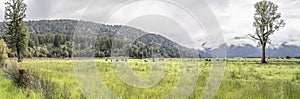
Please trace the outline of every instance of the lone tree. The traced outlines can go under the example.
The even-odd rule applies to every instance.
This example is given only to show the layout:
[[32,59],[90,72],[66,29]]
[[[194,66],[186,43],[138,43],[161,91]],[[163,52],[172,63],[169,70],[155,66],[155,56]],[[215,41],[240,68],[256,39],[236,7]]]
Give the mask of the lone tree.
[[11,0],[5,3],[6,6],[5,9],[4,31],[4,32],[7,42],[8,47],[13,51],[16,52],[18,58],[18,62],[22,62],[22,58],[24,54],[25,56],[27,49],[26,51],[28,44],[28,39],[29,35],[28,30],[23,20],[26,16],[25,13],[27,5],[24,2],[23,4],[23,0]]
[[249,34],[251,38],[258,41],[258,46],[261,46],[262,50],[261,63],[267,63],[266,59],[266,51],[265,51],[267,43],[270,43],[270,39],[269,36],[274,33],[274,32],[280,30],[278,29],[285,26],[285,24],[284,20],[281,19],[281,13],[277,12],[278,8],[278,6],[272,2],[270,1],[263,0],[263,1],[258,2],[255,4],[255,8],[256,10],[254,16],[254,20],[255,20],[253,24],[256,30],[254,35]]

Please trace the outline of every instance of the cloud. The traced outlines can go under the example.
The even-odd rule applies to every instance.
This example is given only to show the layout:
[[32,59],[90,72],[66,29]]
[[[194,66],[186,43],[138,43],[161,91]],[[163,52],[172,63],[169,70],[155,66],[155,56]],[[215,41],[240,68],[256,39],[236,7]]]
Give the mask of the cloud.
[[[27,20],[52,19],[59,19],[63,18],[78,19],[97,22],[101,23],[103,20],[110,12],[121,4],[129,0],[25,0],[28,6],[27,15]],[[226,42],[231,42],[234,38],[239,37],[244,37],[242,42],[234,42],[234,44],[239,43],[243,43],[256,44],[250,38],[246,38],[247,34],[254,34],[254,28],[252,27],[254,10],[254,4],[260,0],[206,0],[206,1],[216,16],[224,33],[224,37]],[[282,29],[278,32],[271,36],[272,41],[276,44],[280,44],[284,42],[296,42],[290,44],[298,44],[300,39],[300,28],[298,27],[300,23],[300,0],[270,0],[279,6],[279,10],[282,14],[282,17],[287,23],[286,27]],[[135,24],[131,24],[148,31],[158,32],[162,31],[164,33],[168,31],[173,33],[170,37],[182,35],[181,29],[178,24],[170,21],[161,21],[164,20],[156,16],[154,19],[148,18],[142,18]],[[207,35],[200,33],[201,29],[192,25],[186,24],[189,27],[194,28],[192,37],[194,42],[199,43],[197,46],[202,46],[200,45],[207,41]],[[3,20],[4,12],[4,3],[8,0],[0,0],[0,20]],[[146,27],[149,27],[159,23],[162,22],[166,22],[167,27],[174,27],[172,28],[162,28],[158,27],[150,29]],[[193,3],[188,4],[190,10],[195,10],[202,4]],[[170,13],[178,14],[178,18],[182,21],[188,20],[187,17],[183,18],[179,18],[179,13],[175,10],[169,9]],[[148,25],[143,25],[143,19],[147,24]],[[208,24],[210,20],[205,20]],[[181,43],[188,43],[185,41]],[[155,20],[156,17],[159,21]],[[183,2],[189,2],[188,0]],[[134,10],[133,8],[128,10]],[[122,14],[126,16],[126,13]],[[176,40],[179,42],[182,40]]]
[[[254,29],[252,26],[253,20],[254,9],[253,5],[260,0],[230,0],[225,4],[223,5],[228,5],[224,8],[219,8],[220,4],[207,0],[208,3],[211,7],[218,19],[224,32],[225,40],[229,43],[233,38],[247,35],[248,34],[252,34],[254,33]],[[271,36],[272,42],[276,45],[286,42],[291,42],[291,37],[295,37],[293,38],[296,39],[300,40],[300,36],[293,36],[300,34],[300,30],[296,27],[300,24],[299,18],[300,20],[300,5],[299,7],[300,1],[298,0],[272,0],[275,4],[279,5],[279,10],[282,14],[282,19],[286,20],[287,26],[282,29],[278,32]],[[249,37],[248,42],[250,44],[255,44]],[[244,42],[240,42],[242,43],[246,43],[245,39]]]

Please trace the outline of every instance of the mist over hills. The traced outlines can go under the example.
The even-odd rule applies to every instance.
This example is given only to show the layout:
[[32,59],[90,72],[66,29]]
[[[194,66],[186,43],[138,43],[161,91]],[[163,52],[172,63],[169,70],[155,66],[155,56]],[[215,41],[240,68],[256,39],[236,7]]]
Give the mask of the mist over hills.
[[[88,49],[92,49],[93,44],[89,44],[89,42],[96,42],[91,40],[82,38],[78,38],[79,36],[83,37],[87,35],[93,35],[98,38],[93,38],[99,44],[95,46],[96,53],[89,52],[97,57],[110,57],[112,56],[117,57],[122,56],[126,57],[139,58],[162,57],[168,58],[191,57],[211,57],[211,52],[216,49],[207,47],[203,50],[199,50],[185,47],[161,35],[148,33],[142,30],[132,27],[120,25],[110,25],[100,24],[92,22],[72,20],[67,20],[50,20],[30,21],[26,21],[29,31],[32,34],[29,43],[31,44],[29,50],[31,53],[30,57],[71,57],[72,54],[80,56],[87,55]],[[261,49],[257,47],[250,44],[231,44],[227,43],[222,45],[218,48],[227,48],[227,57],[260,57]],[[284,57],[288,56],[293,57],[300,56],[300,46],[287,44],[289,43],[284,41],[280,46],[276,47],[267,47],[267,57]],[[66,38],[55,44],[56,35],[61,35],[62,38]],[[76,41],[80,41],[80,40],[84,40],[88,41],[84,43],[77,43],[80,45],[76,45]],[[74,48],[78,50],[72,51],[71,42],[75,42]],[[3,33],[3,23],[0,23],[0,32]],[[33,53],[36,51],[40,51],[42,53]],[[45,36],[45,39],[38,39]],[[45,48],[43,49],[48,51],[42,51],[42,48]],[[50,39],[45,41],[47,37]]]

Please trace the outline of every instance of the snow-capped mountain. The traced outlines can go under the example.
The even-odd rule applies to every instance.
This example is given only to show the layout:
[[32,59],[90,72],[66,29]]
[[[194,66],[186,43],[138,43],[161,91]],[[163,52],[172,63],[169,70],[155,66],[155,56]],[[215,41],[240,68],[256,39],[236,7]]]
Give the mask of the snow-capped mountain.
[[[220,46],[219,48],[226,47],[227,57],[260,57],[261,55],[261,47],[257,47],[255,43],[250,43],[246,41],[244,40],[246,39],[235,38],[235,39],[228,41]],[[296,43],[294,43],[298,41],[295,41],[291,42],[285,42],[281,44],[274,45],[270,44],[269,45],[266,49],[266,56],[269,57],[284,57],[288,56],[292,57],[296,57],[300,56],[300,46]],[[206,46],[205,50],[199,50],[198,52],[201,56],[202,57],[211,57],[211,54],[212,50],[216,50],[215,49],[207,47]]]

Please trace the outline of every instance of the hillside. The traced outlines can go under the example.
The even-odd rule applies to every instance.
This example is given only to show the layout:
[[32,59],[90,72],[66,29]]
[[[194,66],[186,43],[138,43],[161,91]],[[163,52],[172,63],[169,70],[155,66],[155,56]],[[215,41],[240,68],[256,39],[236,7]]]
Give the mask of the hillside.
[[[142,58],[159,57],[168,58],[191,57],[198,57],[198,56],[195,50],[192,50],[182,46],[160,35],[153,34],[142,31],[142,30],[127,26],[117,25],[108,25],[95,23],[91,22],[72,20],[42,20],[38,21],[27,21],[25,22],[28,27],[30,34],[28,53],[27,57],[37,57],[60,58],[64,58],[73,56],[84,57],[82,56],[105,57],[121,57]],[[0,28],[0,32],[3,33],[3,23],[1,23]],[[15,57],[14,53],[9,53],[9,57]]]
[[[190,49],[180,45],[160,35],[148,33],[136,28],[120,25],[110,25],[100,24],[92,22],[72,20],[42,20],[38,21],[25,21],[31,34],[29,42],[28,54],[27,57],[37,57],[60,58],[75,56],[113,57],[117,57],[124,56],[122,57],[140,58],[161,57],[168,58],[191,57],[199,57],[198,54],[202,57],[211,57],[212,48],[205,48],[205,50],[199,50],[197,53],[196,49]],[[229,44],[223,44],[227,49],[227,57],[260,57],[261,50],[257,47],[250,44],[243,44],[239,45]],[[295,57],[300,56],[300,46],[290,45],[285,42],[278,47],[267,47],[267,57],[284,57],[288,56]],[[0,32],[3,33],[3,27],[1,22],[0,25]],[[14,57],[14,53],[9,53],[9,57]],[[88,38],[87,35],[89,35],[96,38]]]

